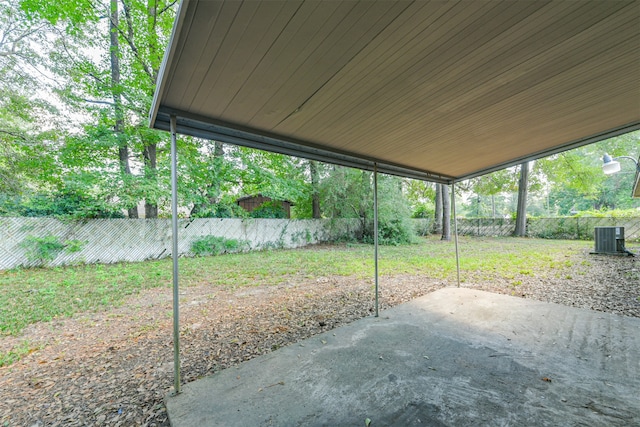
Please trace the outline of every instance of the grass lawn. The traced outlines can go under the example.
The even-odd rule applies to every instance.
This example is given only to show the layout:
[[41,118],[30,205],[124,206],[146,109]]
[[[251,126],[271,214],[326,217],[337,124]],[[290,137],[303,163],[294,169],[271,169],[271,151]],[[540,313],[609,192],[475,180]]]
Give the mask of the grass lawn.
[[[172,263],[170,258],[164,260],[106,265],[87,265],[53,268],[19,269],[0,272],[0,335],[18,335],[29,324],[88,311],[105,310],[120,304],[129,296],[145,289],[172,286]],[[359,244],[343,244],[291,250],[277,250],[198,258],[184,258],[180,260],[180,286],[207,285],[213,286],[234,287],[275,285],[296,277],[324,277],[336,275],[364,278],[373,276],[373,246]],[[490,280],[497,277],[509,279],[522,274],[546,274],[572,261],[566,256],[591,246],[592,242],[505,238],[462,238],[460,240],[461,269],[462,281],[473,275],[473,280]],[[454,242],[442,242],[434,238],[426,238],[413,245],[380,248],[379,269],[381,275],[418,274],[434,278],[455,279],[456,272]]]

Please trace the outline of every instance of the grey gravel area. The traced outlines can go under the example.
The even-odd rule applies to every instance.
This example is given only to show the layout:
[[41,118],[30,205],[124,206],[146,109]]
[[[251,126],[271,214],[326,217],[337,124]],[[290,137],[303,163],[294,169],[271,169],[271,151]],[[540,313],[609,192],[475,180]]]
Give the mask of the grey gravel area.
[[640,247],[631,247],[633,253],[637,253],[636,257],[615,255],[596,255],[585,249],[580,253],[567,256],[565,265],[547,274],[529,277],[525,275],[511,280],[462,284],[468,287],[570,306],[634,317],[640,317]]
[[[128,426],[132,425],[167,426],[168,421],[163,401],[173,382],[171,307],[171,289],[153,289],[133,298],[124,306],[104,313],[92,313],[32,326],[20,337],[3,337],[0,343],[0,350],[6,351],[26,340],[34,351],[15,364],[0,369],[0,426],[91,426],[95,425]],[[332,276],[316,278],[293,277],[286,283],[275,286],[229,290],[200,286],[185,288],[181,296],[182,381],[188,382],[371,314],[373,310],[371,279]],[[478,280],[471,273],[464,276],[461,286],[640,318],[640,266],[637,257],[592,255],[585,251],[566,255],[566,262],[543,274],[523,274],[507,279]],[[456,283],[413,275],[381,276],[380,309],[396,305]],[[632,251],[640,253],[640,247],[629,247]]]

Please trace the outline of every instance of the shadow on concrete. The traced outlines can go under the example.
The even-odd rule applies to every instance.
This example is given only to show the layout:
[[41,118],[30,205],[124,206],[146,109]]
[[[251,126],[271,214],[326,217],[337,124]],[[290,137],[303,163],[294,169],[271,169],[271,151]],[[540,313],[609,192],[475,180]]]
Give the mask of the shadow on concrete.
[[365,426],[365,420],[371,420],[371,427],[390,426],[608,425],[617,426],[640,425],[640,319],[619,316],[467,289],[447,288],[382,312],[379,318],[365,318],[186,385],[180,395],[167,398],[167,409],[172,426]]

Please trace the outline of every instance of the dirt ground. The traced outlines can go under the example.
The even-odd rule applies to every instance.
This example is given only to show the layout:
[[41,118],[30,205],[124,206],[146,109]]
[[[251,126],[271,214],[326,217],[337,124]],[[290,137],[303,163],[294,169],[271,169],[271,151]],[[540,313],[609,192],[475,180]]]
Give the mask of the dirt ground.
[[[25,340],[38,349],[11,366],[0,368],[0,423],[4,426],[74,426],[95,425],[128,426],[132,425],[167,426],[168,422],[163,401],[173,384],[171,290],[164,288],[150,290],[131,298],[121,307],[106,312],[82,314],[71,318],[30,326],[21,337],[1,337],[0,350],[7,351]],[[232,290],[200,286],[181,289],[181,357],[183,382],[188,382],[316,334],[373,314],[373,279],[362,280],[346,277],[333,276],[315,278],[291,277],[284,284]],[[586,251],[571,257],[572,264],[545,275],[526,275],[508,280],[476,281],[472,274],[464,276],[462,286],[483,290],[640,318],[640,265],[637,257],[590,255]],[[388,308],[454,283],[419,276],[399,275],[380,278],[380,309]]]

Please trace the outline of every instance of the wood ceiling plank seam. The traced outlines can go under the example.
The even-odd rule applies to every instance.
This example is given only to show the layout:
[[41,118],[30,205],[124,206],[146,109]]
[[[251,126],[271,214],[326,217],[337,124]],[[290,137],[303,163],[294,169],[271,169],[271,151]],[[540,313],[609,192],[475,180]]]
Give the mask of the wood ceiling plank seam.
[[[283,45],[277,57],[268,57],[257,67],[256,71],[241,89],[233,100],[220,117],[233,121],[254,116],[256,109],[264,105],[266,99],[274,93],[282,89],[293,74],[321,41],[315,37],[320,34],[327,34],[335,23],[335,9],[354,7],[353,3],[333,2],[324,3],[306,2],[302,5],[312,4],[315,8],[312,12],[300,17],[295,28],[282,34],[290,33],[290,37],[285,38],[287,45]],[[301,14],[297,13],[292,19],[292,23]],[[332,16],[334,21],[328,22]],[[267,65],[269,63],[265,70],[263,65]],[[285,109],[289,109],[288,105]]]
[[215,90],[220,86],[227,86],[226,80],[229,74],[234,74],[227,67],[232,58],[237,55],[247,56],[247,51],[255,48],[255,46],[248,47],[241,44],[244,36],[247,32],[247,27],[257,12],[261,4],[249,2],[238,2],[229,4],[237,5],[231,23],[226,29],[224,36],[217,45],[215,55],[208,61],[206,74],[192,99],[191,110],[199,112],[211,105],[211,100],[214,99],[216,110],[222,109],[232,100],[223,98]]
[[[379,68],[384,62],[395,62],[392,55],[399,54],[397,47],[398,43],[405,48],[410,45],[409,41],[417,36],[406,32],[400,34],[402,29],[410,25],[414,29],[421,27],[410,22],[417,19],[423,20],[436,20],[439,15],[435,13],[424,15],[412,8],[417,8],[421,9],[426,8],[427,2],[414,2],[405,12],[394,19],[381,34],[374,39],[345,66],[328,84],[330,85],[329,92],[339,94],[344,92],[358,80],[367,78],[371,75],[375,76],[376,70],[371,64],[377,60]],[[294,133],[298,129],[306,125],[308,121],[313,121],[315,116],[326,109],[331,102],[330,97],[326,96],[322,99],[316,99],[314,103],[306,106],[307,118],[296,116],[286,124],[288,131]],[[443,13],[453,6],[453,2],[444,2],[437,11]],[[370,54],[373,49],[382,49],[374,60]],[[395,42],[388,41],[399,34],[400,40]],[[380,57],[385,57],[386,61],[380,61]]]
[[[616,127],[629,123],[637,122],[640,118],[619,109],[613,111],[606,117],[588,108],[576,108],[571,111],[561,115],[556,114],[552,111],[542,110],[533,113],[534,120],[528,116],[520,116],[513,118],[510,124],[509,138],[505,139],[503,130],[501,126],[486,127],[481,130],[480,137],[474,137],[474,145],[483,147],[484,151],[492,151],[492,148],[512,144],[516,141],[528,141],[526,148],[519,145],[519,149],[526,149],[531,146],[539,146],[545,148],[555,145],[559,142],[574,139],[590,133],[604,125]],[[456,135],[472,138],[477,134],[475,129],[463,129],[464,133]],[[625,94],[619,92],[611,94],[612,101],[627,99]],[[617,111],[623,113],[616,116]],[[622,115],[627,113],[627,117]]]
[[[275,45],[281,40],[284,35],[285,29],[288,27],[292,20],[298,13],[304,2],[295,2],[288,0],[283,4],[293,7],[288,14],[278,15],[278,22],[282,17],[286,22],[279,27],[278,26],[277,22],[274,24],[275,28],[281,28],[270,38],[266,35],[263,40],[267,45],[262,54],[254,58],[255,64],[251,66],[248,74],[246,77],[245,82],[251,80],[256,73],[259,72],[259,68],[267,59],[268,54],[273,51]],[[235,99],[242,87],[235,89],[232,99]],[[225,109],[228,104],[228,102],[221,107]],[[221,111],[218,111],[217,115],[221,115]],[[262,2],[267,4],[270,2]]]
[[[189,86],[189,90],[183,92],[180,106],[188,103],[183,100],[190,99],[186,108],[190,110],[200,110],[204,102],[204,94],[208,93],[209,88],[203,87],[206,81],[206,86],[215,86],[218,80],[217,70],[214,64],[219,60],[219,56],[236,19],[242,8],[243,3],[235,2],[223,2],[220,10],[212,24],[208,26],[206,41],[203,43],[194,43],[195,46],[201,45],[205,53],[197,60],[198,64],[195,68],[202,77]],[[219,3],[215,2],[208,3],[203,1],[202,4],[214,5]],[[213,46],[213,51],[206,50],[209,46]],[[210,76],[215,76],[213,82],[209,81]],[[205,18],[208,15],[204,12],[200,14]]]
[[[575,107],[573,111],[558,115],[555,110],[550,110],[541,106],[538,110],[530,110],[528,113],[510,117],[509,126],[509,136],[518,135],[518,129],[527,129],[528,134],[524,135],[529,139],[533,139],[535,130],[552,121],[558,122],[562,120],[570,124],[570,117],[577,117],[581,112]],[[442,141],[461,140],[470,140],[482,144],[485,149],[490,149],[491,145],[487,141],[497,140],[496,135],[504,135],[503,128],[506,124],[500,116],[494,120],[486,120],[476,119],[470,123],[486,123],[493,124],[493,128],[487,127],[483,128],[480,135],[476,127],[464,126],[455,131],[451,131],[441,138]],[[636,114],[611,110],[607,116],[599,115],[611,125],[606,127],[615,127],[625,123],[640,121],[640,115]],[[623,105],[629,105],[628,90],[633,84],[629,84],[629,88],[621,87],[616,94],[607,89],[603,89],[612,99],[624,101]],[[594,127],[593,118],[582,112],[583,121],[582,128]],[[558,138],[547,137],[551,144],[556,143]],[[430,135],[430,139],[439,137]],[[585,111],[593,111],[588,107]]]
[[[606,32],[603,32],[602,35],[598,35],[593,37],[594,39],[598,39],[601,37],[606,36]],[[448,93],[450,93],[450,91],[448,87],[444,90]],[[561,4],[569,4],[569,2],[561,2]],[[576,46],[576,48],[580,49],[580,46]],[[602,23],[602,21],[599,21],[599,23]],[[607,29],[607,31],[610,31],[610,29]],[[612,12],[610,9],[609,12]],[[620,13],[619,15],[621,15]]]
[[[590,87],[592,91],[596,91],[600,88],[611,91],[619,84],[613,86],[600,83],[618,79],[618,74],[627,75],[627,67],[636,64],[637,74],[633,73],[636,82],[640,85],[640,68],[637,63],[638,58],[629,57],[625,52],[616,52],[611,50],[606,53],[608,61],[604,59],[587,68],[589,72],[585,72],[585,67],[578,69],[577,67],[555,76],[534,87],[523,95],[533,92],[529,98],[525,98],[521,101],[531,108],[547,109],[549,104],[558,105],[562,103],[571,103],[574,99],[568,99],[566,95],[574,93],[579,96],[584,93],[589,93],[583,88]],[[628,45],[637,45],[634,40],[629,40]],[[500,108],[498,103],[492,108]],[[508,111],[507,106],[502,111]]]
[[[477,138],[478,128],[477,123],[493,124],[495,126],[506,126],[506,122],[505,117],[509,118],[509,124],[511,129],[518,128],[533,129],[533,125],[540,126],[539,123],[548,120],[547,115],[552,118],[559,116],[565,116],[569,113],[562,114],[558,114],[556,109],[550,110],[545,104],[541,103],[535,109],[532,107],[526,110],[526,112],[515,115],[505,107],[502,111],[492,112],[485,112],[481,115],[472,117],[467,117],[454,127],[440,129],[429,133],[429,138],[434,139],[447,140],[455,136],[459,139]],[[633,101],[633,95],[629,96],[629,91],[633,90],[634,86],[637,87],[637,81],[631,81],[617,90],[622,94],[626,94],[626,101],[624,105],[629,106]],[[636,120],[640,120],[640,111],[634,115],[628,114],[626,119],[621,119],[622,122],[631,122]],[[600,99],[605,95],[609,96],[616,93],[612,89],[605,87],[600,95]],[[407,132],[398,139],[407,139],[411,138],[411,132]],[[611,122],[611,116],[615,117],[611,110],[607,116]],[[597,95],[589,94],[583,95],[587,99]],[[487,129],[489,125],[485,125],[483,132],[488,133]],[[536,121],[531,119],[536,116]]]
[[[511,128],[520,128],[525,129],[532,124],[529,116],[541,116],[546,113],[548,116],[538,120],[537,128],[538,130],[554,119],[559,122],[558,115],[548,111],[543,105],[537,110],[531,111],[527,114],[512,119]],[[622,112],[617,115],[615,110],[612,110],[606,118],[611,123],[611,117],[621,117],[620,121],[612,124],[617,126],[618,124],[640,120],[640,111],[637,112],[635,116],[628,114],[626,118]],[[478,138],[474,138],[474,134],[466,128],[462,128],[463,134],[459,132],[451,132],[447,133],[448,141],[452,139],[465,140],[477,140]],[[626,102],[622,105],[628,106],[628,92],[636,88],[636,82],[631,82],[625,88],[624,86],[618,89],[620,96],[617,98],[623,97],[623,102],[626,98]],[[585,115],[581,111],[580,105],[583,103],[578,103],[578,107],[574,106],[573,110],[569,110],[565,109],[566,113],[562,115],[568,126],[570,124],[569,119],[580,114]],[[587,100],[595,97],[601,99],[604,93],[611,97],[618,95],[607,88],[602,89],[603,94],[597,94],[587,93],[582,96]],[[414,164],[403,159],[400,157],[396,156],[394,161],[412,166]],[[420,139],[409,134],[403,139],[408,140],[416,140]],[[499,123],[505,123],[500,120],[484,121],[487,123],[495,123],[497,128]],[[592,122],[596,119],[592,117],[586,117],[586,121]],[[487,129],[483,129],[485,133],[491,133]],[[482,145],[488,148],[485,141]],[[570,99],[567,103],[571,106]],[[492,133],[500,133],[497,130]],[[414,155],[419,156],[419,153]]]
[[473,178],[520,164],[524,162],[546,157],[572,149],[578,148],[582,146],[592,144],[600,141],[618,136],[640,129],[640,122],[638,123],[632,123],[626,126],[610,129],[590,135],[584,138],[570,141],[564,144],[559,145],[549,149],[530,153],[528,155],[519,157],[508,162],[501,163],[482,169],[478,169],[472,172],[457,176],[454,182]]
[[[293,30],[288,30],[289,34],[287,45],[283,45],[280,51],[288,55],[285,61],[274,58],[266,57],[266,62],[270,63],[270,68],[263,69],[253,75],[251,80],[246,84],[249,89],[241,88],[234,101],[224,113],[223,117],[230,120],[240,120],[247,121],[255,115],[255,111],[261,107],[272,94],[281,91],[284,85],[289,81],[296,70],[313,49],[313,45],[303,44],[307,40],[312,40],[315,44],[320,43],[314,36],[323,32],[330,33],[329,25],[321,25],[321,21],[327,22],[330,17],[335,14],[336,9],[343,7],[349,8],[353,7],[353,3],[341,3],[337,2],[332,4],[333,9],[320,8],[318,4],[310,3],[324,14],[319,16],[319,12],[307,13]],[[293,44],[301,45],[300,49],[292,49],[295,54],[285,48]],[[284,111],[288,111],[292,107],[289,105],[279,108]],[[309,34],[314,31],[313,35]]]
[[[204,107],[212,116],[221,115],[224,109],[235,97],[246,80],[251,76],[260,60],[265,55],[273,41],[281,32],[279,26],[290,18],[297,8],[295,2],[259,2],[251,18],[244,26],[245,30],[236,43],[218,62],[226,61],[219,65],[212,65],[212,69],[218,69],[218,74],[225,84],[213,84],[202,98]],[[253,30],[259,28],[258,32]],[[248,50],[249,54],[244,54]]]
[[[586,135],[591,135],[611,123],[604,120],[591,123],[587,129],[583,125],[583,121],[578,119],[567,122],[566,119],[549,120],[541,122],[539,127],[533,128],[528,131],[523,128],[517,128],[508,141],[503,141],[497,142],[488,138],[481,142],[486,153],[497,153],[493,158],[497,160],[519,157],[533,148],[537,151],[545,151],[557,146],[559,142],[581,139]],[[535,142],[527,145],[526,149],[523,150],[522,144],[512,143],[533,138]],[[556,130],[560,124],[563,131],[566,127],[567,130],[560,134],[553,132],[549,132]],[[625,127],[626,123],[620,122],[623,124],[615,124],[615,127]],[[490,163],[492,159],[488,157],[484,164]],[[486,141],[493,141],[491,146],[486,145]],[[591,118],[598,120],[598,116],[594,114]]]
[[[180,24],[181,26],[179,33],[173,34],[168,48],[163,59],[163,68],[167,63],[172,52],[176,59],[171,62],[170,69],[165,69],[164,72],[159,74],[163,76],[163,80],[159,81],[157,86],[161,89],[156,91],[161,97],[160,102],[164,102],[167,98],[171,99],[171,95],[176,79],[176,75],[182,64],[186,55],[184,50],[188,37],[184,37],[184,33],[188,33],[192,27],[197,8],[195,3],[195,7],[184,6],[184,11],[180,7],[179,14],[184,13],[184,18],[180,21],[176,21],[174,26]],[[193,3],[188,3],[191,6]]]
[[[310,2],[294,3],[290,3],[296,7],[289,19],[285,20],[284,26],[282,30],[273,35],[273,40],[269,44],[257,65],[252,70],[242,88],[246,88],[248,83],[253,84],[256,73],[262,73],[266,62],[269,62],[271,54],[275,56],[274,60],[278,60],[285,49],[287,41],[286,38],[292,36],[285,31],[293,26],[298,27],[303,26],[305,17],[311,14],[317,6]],[[228,104],[237,98],[238,94],[237,91],[231,100],[224,105],[221,105],[220,108],[226,109]],[[256,2],[247,2],[255,7],[259,4]],[[222,112],[218,112],[215,116],[222,116]],[[211,97],[208,93],[206,97]]]
[[[366,20],[367,14],[377,5],[391,3],[368,3],[368,9],[357,9],[358,17],[352,25],[348,26],[344,25],[345,20],[353,15],[356,10],[355,7],[343,15],[324,39],[316,48],[293,73],[294,78],[287,81],[287,92],[301,93],[305,96],[298,102],[294,109],[283,114],[276,120],[270,124],[272,130],[276,126],[286,118],[300,110],[328,79],[327,74],[333,75],[344,65],[344,56],[349,56],[352,46],[357,44],[359,39],[351,40],[349,48],[335,49],[336,45],[349,36],[349,31],[356,31],[364,24],[369,29],[373,26],[383,17],[378,13],[376,20],[372,22]],[[263,116],[262,111],[270,109],[269,104],[278,104],[281,98],[289,94],[282,91],[275,91],[273,94],[248,122],[251,123],[258,116]],[[307,72],[317,69],[324,69],[331,70],[327,73],[320,73],[314,76]],[[317,64],[323,60],[331,63],[324,67],[318,67]],[[329,62],[326,58],[332,58]]]
[[[327,111],[332,111],[333,105],[337,102],[341,102],[350,87],[362,80],[373,82],[382,81],[382,77],[376,77],[384,72],[392,75],[393,68],[403,64],[398,63],[403,57],[408,58],[404,61],[410,61],[413,55],[409,54],[412,50],[421,50],[419,35],[436,23],[443,25],[441,21],[443,16],[450,12],[454,3],[450,7],[438,9],[443,14],[429,16],[429,24],[424,28],[417,26],[411,28],[418,30],[416,33],[397,30],[401,34],[401,39],[391,46],[385,46],[384,51],[375,55],[371,55],[371,50],[363,51],[362,58],[354,58],[343,74],[335,77],[332,82],[328,92],[338,94],[337,98],[325,97],[329,99],[325,103],[321,100],[307,107],[309,118],[299,126],[301,127],[318,115]],[[370,45],[373,49],[377,49],[383,41],[383,37],[379,37],[380,43],[373,39]],[[409,40],[402,40],[405,34],[409,34]]]
[[[206,47],[204,43],[191,43],[191,29],[202,27],[204,22],[213,24],[203,25],[213,29],[222,9],[222,4],[218,2],[214,3],[206,3],[198,1],[189,2],[189,11],[193,14],[194,18],[189,23],[185,23],[188,32],[188,36],[181,36],[181,40],[183,45],[180,49],[182,55],[180,59],[176,62],[176,66],[180,73],[179,77],[172,77],[171,88],[171,92],[167,94],[168,98],[173,100],[176,105],[185,106],[185,100],[197,90],[194,86],[202,79],[204,73],[201,65]],[[195,67],[190,67],[191,64],[196,64]],[[186,67],[181,64],[186,64]]]
[[[640,114],[632,115],[622,107],[615,108],[615,101],[620,100],[628,100],[622,87],[615,93],[610,92],[612,103],[611,113],[606,118],[589,107],[578,108],[562,116],[561,118],[556,115],[549,114],[547,120],[542,120],[540,126],[536,129],[543,133],[549,133],[549,130],[556,129],[560,123],[562,126],[561,133],[556,132],[557,140],[568,140],[575,136],[576,132],[581,131],[586,128],[598,128],[605,124],[611,124],[618,126],[627,123],[640,121]],[[618,119],[617,123],[612,122],[612,116]]]
[[[389,96],[380,96],[381,93],[396,93],[395,99],[401,99],[414,90],[407,82],[411,82],[411,76],[418,70],[424,69],[426,62],[436,63],[428,59],[439,52],[443,53],[440,57],[446,57],[445,53],[449,50],[451,46],[457,44],[460,38],[466,38],[469,31],[473,34],[475,32],[481,33],[481,37],[475,38],[474,43],[479,43],[482,39],[490,38],[492,33],[483,30],[483,17],[488,17],[493,20],[499,17],[508,22],[513,16],[494,6],[479,17],[466,16],[470,20],[469,25],[465,25],[462,31],[458,31],[460,24],[455,25],[445,31],[446,42],[440,43],[435,50],[430,50],[428,54],[424,56],[412,58],[412,65],[408,67],[401,67],[402,72],[393,79],[388,81],[374,90],[369,89],[361,91],[362,95],[358,97],[351,97],[352,101],[341,110],[334,109],[334,119],[326,121],[328,128],[337,130],[341,128],[340,124],[342,116],[346,114],[354,121],[362,119],[369,115],[359,106],[364,105],[377,105],[379,111],[384,110],[383,106],[389,102]],[[509,2],[510,8],[516,15],[521,9],[514,7],[515,2]],[[341,127],[349,127],[348,122]],[[469,45],[466,50],[473,49]],[[421,73],[422,76],[428,73]]]
[[[577,93],[570,99],[557,97],[560,99],[555,104],[557,110],[563,111],[563,119],[569,121],[568,117],[581,113],[584,117],[589,112],[596,111],[599,116],[605,118],[609,121],[613,120],[616,116],[620,116],[620,121],[624,122],[636,120],[640,120],[640,102],[636,102],[635,111],[630,109],[629,107],[637,96],[630,95],[630,91],[640,83],[638,80],[628,80],[613,88],[597,84],[593,85],[589,91],[582,91]],[[552,112],[554,111],[540,104],[535,106],[534,113],[538,112],[540,116],[544,114],[551,120],[556,120],[559,115]],[[600,109],[597,110],[593,108],[594,102],[600,104],[605,96],[607,99],[607,114],[602,114]],[[613,100],[619,98],[626,100],[624,111],[619,111],[613,104]],[[520,120],[524,124],[527,119],[527,115],[522,114],[512,117],[514,121]],[[610,73],[611,77],[617,77],[617,75]],[[583,121],[588,123],[590,119],[586,119]],[[624,119],[625,115],[629,119]]]
[[[541,47],[536,50],[529,49],[526,40],[519,44],[517,40],[504,51],[493,50],[495,57],[484,56],[485,50],[480,50],[474,53],[486,59],[485,63],[469,67],[466,73],[447,73],[451,78],[451,83],[440,86],[437,91],[429,93],[429,102],[439,110],[446,111],[453,110],[469,103],[468,99],[477,99],[498,88],[508,84],[514,85],[518,77],[530,72],[533,63],[531,60],[538,57],[541,52],[547,55],[551,55],[553,50]],[[541,26],[538,34],[549,36],[554,32],[546,30],[557,22],[550,22],[548,27]],[[474,60],[468,57],[463,60],[467,62]],[[477,82],[474,87],[470,87],[469,83]],[[424,84],[429,82],[421,82],[421,91]],[[493,48],[487,45],[482,48]],[[568,1],[560,4],[570,4]],[[577,20],[573,19],[572,24]],[[449,101],[444,100],[449,97]]]
[[[323,74],[307,84],[314,89],[309,96],[307,96],[297,108],[279,121],[272,129],[273,130],[293,115],[297,113],[305,107],[313,97],[321,91],[327,83],[340,73],[353,57],[357,56],[367,45],[366,40],[372,38],[368,35],[372,32],[376,33],[376,38],[389,24],[388,19],[385,19],[385,15],[394,15],[390,8],[386,8],[383,13],[377,12],[373,6],[366,11],[342,33],[332,33],[331,37],[339,40],[347,38],[351,39],[349,48],[340,50],[341,54],[326,68],[332,71],[330,75]],[[322,55],[314,55],[313,64],[307,64],[307,68],[314,67],[327,58]],[[324,44],[327,49],[335,49],[334,44],[331,40],[327,39]],[[296,87],[296,81],[287,88],[294,92],[301,90]],[[389,5],[392,3],[387,3],[373,2],[372,6]],[[277,103],[277,99],[273,96],[267,103]],[[298,83],[309,80],[302,77],[298,79]],[[355,33],[355,38],[350,38],[349,33]]]
[[[638,42],[632,38],[623,42],[619,41],[613,49],[609,49],[607,43],[599,39],[599,43],[603,43],[603,47],[598,51],[591,54],[591,58],[582,58],[580,63],[572,64],[571,67],[562,67],[552,66],[552,70],[553,74],[547,74],[544,80],[538,83],[542,83],[546,80],[554,78],[555,76],[564,72],[571,68],[575,68],[587,63],[587,60],[593,60],[603,55],[612,59],[618,58],[629,50],[623,48],[628,45],[631,50]],[[489,107],[486,105],[475,105],[472,103],[468,103],[468,109],[459,109],[455,111],[461,115],[470,115]],[[525,90],[531,90],[528,88],[534,88],[538,85],[527,84]],[[411,117],[406,117],[405,122],[413,121],[416,119]],[[413,110],[420,109],[421,105],[416,105]],[[617,51],[623,51],[618,55],[612,55]],[[403,121],[398,122],[399,127],[404,125]],[[510,97],[501,97],[502,100],[506,100]],[[427,115],[424,120],[429,120],[429,115]],[[518,96],[515,92],[514,96]],[[491,104],[496,104],[495,102]]]
[[[620,50],[621,46],[623,46],[626,44],[618,42],[613,48],[608,50],[603,48],[597,53],[600,54],[604,53],[606,55],[617,50]],[[603,37],[598,38],[598,42],[606,47],[607,45],[607,39]],[[416,120],[412,118],[406,117],[403,123],[401,119],[398,123],[398,127],[403,126],[404,122]],[[397,110],[397,107],[391,103],[391,107]],[[373,121],[377,120],[374,116],[369,120]],[[379,132],[375,129],[373,129],[374,133]],[[425,117],[425,121],[429,119],[429,117]],[[478,108],[478,110],[485,108],[483,105],[482,108]],[[630,21],[629,24],[630,25],[634,22]],[[630,50],[634,46],[629,46]],[[378,128],[382,128],[382,126],[378,126]],[[517,94],[513,95],[516,96]],[[349,137],[349,135],[346,136]]]
[[[530,36],[524,30],[518,37],[513,31],[516,26],[512,26],[504,32],[470,54],[460,58],[458,62],[449,65],[446,71],[448,83],[444,84],[438,80],[424,78],[417,83],[421,93],[427,94],[431,103],[438,105],[438,109],[447,110],[441,103],[439,96],[446,92],[451,100],[459,99],[458,94],[469,96],[472,91],[463,83],[477,82],[477,87],[482,87],[494,81],[497,70],[503,70],[505,61],[510,65],[517,61],[524,61],[535,54],[521,48]],[[468,67],[458,67],[459,62],[464,62]],[[459,92],[451,94],[452,87]],[[503,46],[496,48],[496,44],[500,44],[500,40]],[[535,20],[531,25],[539,25]],[[560,4],[567,5],[567,1]],[[438,74],[444,73],[440,69]],[[520,58],[525,55],[525,59]]]
[[[359,116],[366,116],[365,112],[354,112],[360,105],[369,104],[371,99],[379,98],[384,100],[381,94],[389,85],[388,81],[398,82],[397,69],[404,70],[404,75],[408,74],[423,57],[433,52],[432,50],[425,54],[422,43],[423,39],[416,35],[412,41],[412,45],[406,44],[414,49],[416,53],[412,53],[405,47],[396,53],[398,60],[394,60],[393,57],[380,61],[380,65],[377,69],[377,73],[385,72],[385,77],[372,80],[382,84],[372,85],[372,81],[367,79],[367,85],[362,88],[355,97],[351,92],[343,94],[341,98],[349,98],[346,102],[339,98],[335,100],[326,111],[330,111],[333,116],[332,120],[327,117],[325,121],[327,127],[332,128],[339,125],[345,115],[349,115],[353,120],[357,120]],[[430,35],[438,40],[447,39],[450,32],[449,26],[458,27],[466,20],[473,19],[476,10],[465,10],[465,14],[455,14],[449,10],[450,14],[447,18],[442,17],[436,22],[441,25]],[[334,108],[337,103],[341,105],[340,109]],[[404,58],[404,62],[400,63],[400,58]],[[434,42],[434,46],[441,44]],[[393,80],[388,76],[394,76]],[[365,81],[364,77],[360,82]]]
[[[430,65],[429,76],[440,76],[447,70],[447,78],[450,78],[449,71],[457,64],[463,63],[466,67],[470,66],[467,61],[469,57],[486,45],[491,43],[502,34],[525,20],[531,15],[532,11],[521,7],[512,7],[506,10],[497,11],[495,16],[488,13],[472,22],[463,29],[452,29],[453,36],[422,59]],[[415,83],[417,75],[423,82],[427,73],[415,73],[413,69],[420,70],[424,68],[422,62],[417,62],[412,69],[406,70],[409,81]],[[523,3],[530,6],[536,6],[533,11],[541,9],[538,2],[533,3]],[[492,22],[491,28],[487,29],[485,21]],[[465,49],[453,49],[457,46],[465,46]],[[496,23],[498,16],[501,22]]]
[[[398,101],[404,103],[404,99],[407,95],[404,93],[399,92],[395,95],[390,97],[387,97],[383,100],[379,101],[379,105],[381,103],[388,104],[388,109],[392,109],[397,111],[399,107],[394,103]],[[336,129],[337,131],[337,128],[332,126],[331,129]]]
[[[480,167],[482,169],[487,167],[494,161],[507,162],[511,159],[520,158],[527,155],[527,151],[535,150],[535,152],[546,152],[558,146],[558,141],[568,141],[584,139],[584,135],[590,135],[602,128],[597,126],[606,126],[609,122],[601,122],[590,128],[585,132],[580,133],[574,132],[567,132],[560,137],[564,139],[545,138],[545,133],[550,129],[553,131],[551,136],[557,136],[554,129],[551,124],[546,128],[540,130],[539,134],[535,137],[535,143],[528,143],[526,149],[522,151],[522,145],[507,142],[499,143],[495,143],[490,147],[486,147],[486,141],[479,142],[484,148],[485,155],[474,157],[474,164],[482,158],[484,166]],[[513,138],[509,141],[526,141],[530,135],[524,132],[513,133]],[[457,164],[454,168],[449,170],[457,175],[476,172],[468,169],[459,169]],[[625,128],[626,125],[615,126]],[[564,125],[564,123],[559,124]]]

